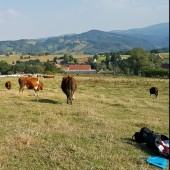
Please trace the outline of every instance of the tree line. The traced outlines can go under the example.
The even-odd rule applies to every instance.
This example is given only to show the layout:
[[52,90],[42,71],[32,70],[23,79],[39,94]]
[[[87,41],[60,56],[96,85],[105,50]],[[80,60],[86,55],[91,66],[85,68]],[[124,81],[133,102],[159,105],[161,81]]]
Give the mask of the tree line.
[[[102,54],[103,55],[105,59],[99,62],[100,56],[101,58],[101,54],[99,54],[94,55],[93,57],[89,57],[87,65],[88,64],[90,64],[92,69],[96,69],[97,73],[98,72],[102,70],[105,72],[109,72],[116,75],[116,74],[133,75],[142,76],[153,77],[151,76],[158,77],[169,77],[169,69],[165,69],[161,68],[161,62],[163,61],[157,60],[155,58],[155,52],[159,52],[157,51],[148,52],[141,48],[135,48],[125,53],[129,55],[130,56],[126,58],[122,58],[122,52],[114,52],[106,53]],[[38,59],[34,60],[23,61],[19,60],[14,64],[14,63],[11,65],[4,61],[0,61],[0,73],[3,74],[29,73],[33,74],[38,73],[50,74],[54,74],[62,71],[61,69],[56,67],[55,64],[58,58],[59,59],[63,59],[63,63],[61,63],[65,66],[68,66],[68,64],[78,64],[78,59],[73,57],[71,54],[64,54],[63,57],[57,58],[59,57],[54,57],[52,61],[47,60],[47,62],[42,62]],[[94,62],[95,59],[98,62]]]
[[53,74],[59,72],[61,72],[61,70],[56,67],[53,63],[47,62],[40,62],[40,60],[38,59],[34,60],[31,60],[23,62],[24,61],[16,61],[16,63],[12,65],[9,64],[5,61],[0,61],[0,73],[3,75],[7,75],[21,73],[27,74],[28,73],[34,74],[36,73]]
[[[128,54],[130,56],[126,58],[122,58],[122,56],[120,52],[115,53],[110,53],[102,54],[105,56],[105,60],[102,60],[99,64],[98,62],[94,63],[93,63],[91,59],[90,59],[89,63],[90,61],[92,68],[97,70],[98,71],[102,70],[105,71],[110,71],[114,74],[137,75],[135,76],[159,77],[169,77],[169,69],[165,69],[161,68],[162,61],[158,59],[155,57],[157,53],[154,53],[154,51],[150,52],[145,51],[143,48],[135,48],[130,51],[128,51]],[[99,59],[100,56],[99,55],[95,55],[94,54],[93,59]]]

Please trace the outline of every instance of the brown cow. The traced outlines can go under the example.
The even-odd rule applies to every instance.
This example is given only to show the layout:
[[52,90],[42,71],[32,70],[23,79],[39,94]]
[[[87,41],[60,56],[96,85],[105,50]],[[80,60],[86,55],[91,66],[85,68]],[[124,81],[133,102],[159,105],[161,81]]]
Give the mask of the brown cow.
[[54,78],[56,76],[52,75],[45,75],[41,77],[48,78]]
[[67,103],[68,105],[70,101],[70,104],[72,104],[72,100],[74,100],[74,92],[76,91],[77,87],[76,81],[73,77],[67,76],[69,77],[63,77],[61,84],[61,88],[64,93],[66,94],[67,98]]
[[41,82],[40,81],[38,78],[30,77],[21,77],[18,79],[19,87],[20,85],[19,91],[22,91],[23,92],[25,86],[29,89],[35,90],[34,91],[36,96],[37,95],[38,95],[39,90],[43,90],[43,83]]
[[11,83],[12,82],[8,81],[5,83],[5,87],[9,90],[11,89]]

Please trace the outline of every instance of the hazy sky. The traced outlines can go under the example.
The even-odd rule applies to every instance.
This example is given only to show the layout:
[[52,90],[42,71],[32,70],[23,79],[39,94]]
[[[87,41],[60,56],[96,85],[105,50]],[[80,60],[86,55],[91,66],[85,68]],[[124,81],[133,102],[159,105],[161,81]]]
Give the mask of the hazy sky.
[[169,22],[169,0],[0,0],[0,41],[5,40],[32,39],[43,38],[53,36],[57,36],[65,34],[76,33],[80,33],[88,31],[94,29],[105,31],[118,30],[124,30],[132,28],[140,28],[148,26],[159,23]]

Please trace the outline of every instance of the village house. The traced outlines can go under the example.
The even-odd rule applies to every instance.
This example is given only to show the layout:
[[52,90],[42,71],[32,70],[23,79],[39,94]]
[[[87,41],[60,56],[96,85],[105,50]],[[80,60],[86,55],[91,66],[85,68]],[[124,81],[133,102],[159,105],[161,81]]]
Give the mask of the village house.
[[156,59],[160,59],[163,60],[163,57],[159,54],[157,54],[156,57]]
[[156,61],[158,61],[162,62],[163,61],[163,57],[159,54],[157,54],[155,58]]
[[74,64],[76,65],[69,65],[67,69],[63,70],[67,73],[82,74],[87,74],[96,73],[96,70],[92,69],[91,70],[91,65],[87,64],[80,65]]

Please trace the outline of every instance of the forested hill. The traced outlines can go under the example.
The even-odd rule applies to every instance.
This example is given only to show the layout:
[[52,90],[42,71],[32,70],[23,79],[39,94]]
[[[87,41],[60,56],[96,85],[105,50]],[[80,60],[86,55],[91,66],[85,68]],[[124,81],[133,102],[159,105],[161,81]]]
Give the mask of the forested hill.
[[150,50],[160,48],[169,48],[169,23],[162,23],[143,28],[134,29],[126,30],[115,30],[108,32],[97,30],[92,30],[79,34],[66,35],[48,38],[34,39],[25,39],[13,41],[0,41],[0,53],[14,52],[29,53],[42,53],[46,52],[51,53],[64,53],[87,54],[97,54],[95,53],[110,51],[115,52],[125,50],[129,50],[136,47],[144,48],[146,50]]

